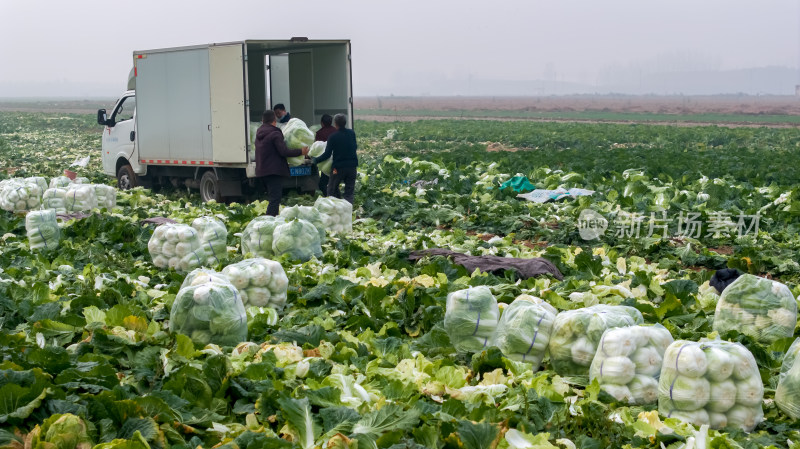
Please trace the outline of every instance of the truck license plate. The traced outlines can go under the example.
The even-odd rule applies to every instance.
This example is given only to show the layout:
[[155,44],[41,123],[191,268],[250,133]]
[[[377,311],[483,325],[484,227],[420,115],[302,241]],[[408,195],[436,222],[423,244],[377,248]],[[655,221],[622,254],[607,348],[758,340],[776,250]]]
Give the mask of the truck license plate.
[[309,166],[299,166],[295,167],[290,167],[290,175],[293,176],[304,176],[311,175],[311,167]]

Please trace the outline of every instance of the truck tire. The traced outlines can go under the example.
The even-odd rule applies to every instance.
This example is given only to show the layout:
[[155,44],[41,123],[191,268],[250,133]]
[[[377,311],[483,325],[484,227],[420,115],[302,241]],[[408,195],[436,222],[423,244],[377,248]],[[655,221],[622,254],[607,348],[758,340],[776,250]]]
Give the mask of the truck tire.
[[200,180],[199,187],[202,200],[206,202],[213,200],[220,202],[222,201],[218,184],[218,179],[215,172],[212,170],[204,172]]
[[136,175],[131,166],[126,164],[120,167],[117,173],[118,186],[120,190],[130,190],[138,185],[138,180]]

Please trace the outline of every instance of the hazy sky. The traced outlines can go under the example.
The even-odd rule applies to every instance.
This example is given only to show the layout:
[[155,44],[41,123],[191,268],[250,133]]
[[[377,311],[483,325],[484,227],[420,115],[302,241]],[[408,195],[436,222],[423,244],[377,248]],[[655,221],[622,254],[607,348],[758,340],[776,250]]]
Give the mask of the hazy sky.
[[126,1],[0,0],[0,96],[43,94],[113,96],[124,89],[134,50],[248,39],[287,39],[293,36],[306,36],[312,39],[351,39],[355,95],[438,93],[435,86],[458,80],[548,80],[596,85],[627,71],[721,70],[766,66],[797,67],[800,60],[800,0],[546,0],[473,1],[438,0],[390,2],[382,0],[359,0],[331,2],[292,0],[283,1],[147,0]]

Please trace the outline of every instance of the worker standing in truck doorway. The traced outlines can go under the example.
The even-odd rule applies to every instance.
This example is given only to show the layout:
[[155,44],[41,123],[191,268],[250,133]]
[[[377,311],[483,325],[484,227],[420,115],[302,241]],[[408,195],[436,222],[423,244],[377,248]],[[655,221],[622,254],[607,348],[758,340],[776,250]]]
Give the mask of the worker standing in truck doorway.
[[317,164],[332,157],[332,169],[327,191],[328,195],[338,198],[342,198],[339,188],[340,183],[344,182],[345,186],[343,198],[352,204],[354,203],[354,191],[358,165],[356,136],[353,130],[346,128],[348,117],[344,114],[336,114],[333,120],[337,130],[328,139],[325,152],[320,156],[312,159],[312,163]]
[[273,109],[278,121],[278,123],[283,124],[287,123],[292,117],[291,117],[290,113],[286,111],[285,105],[282,103],[274,105]]
[[266,215],[278,216],[284,180],[290,176],[288,163],[286,158],[309,154],[308,146],[298,150],[287,149],[283,133],[277,126],[277,118],[274,111],[268,110],[262,114],[262,124],[258,129],[255,141],[256,161],[256,176],[260,178],[268,195],[269,202]]
[[[332,126],[333,118],[328,114],[323,114],[321,118],[321,128],[315,133],[315,141],[327,142],[328,138],[334,133],[336,132],[336,128]],[[329,176],[321,172],[320,173],[320,180],[318,186],[323,196],[327,196],[327,186],[329,182]]]

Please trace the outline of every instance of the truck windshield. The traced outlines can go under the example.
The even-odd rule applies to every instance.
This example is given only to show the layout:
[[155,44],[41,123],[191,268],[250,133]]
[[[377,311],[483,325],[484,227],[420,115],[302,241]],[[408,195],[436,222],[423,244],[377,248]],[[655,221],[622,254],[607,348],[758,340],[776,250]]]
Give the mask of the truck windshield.
[[134,114],[136,101],[135,96],[131,96],[125,98],[119,103],[112,116],[112,120],[116,123],[132,119]]

